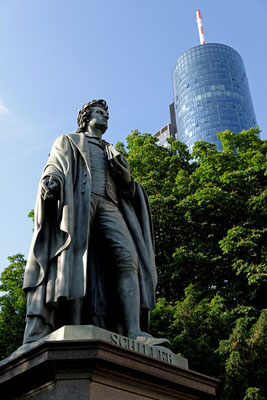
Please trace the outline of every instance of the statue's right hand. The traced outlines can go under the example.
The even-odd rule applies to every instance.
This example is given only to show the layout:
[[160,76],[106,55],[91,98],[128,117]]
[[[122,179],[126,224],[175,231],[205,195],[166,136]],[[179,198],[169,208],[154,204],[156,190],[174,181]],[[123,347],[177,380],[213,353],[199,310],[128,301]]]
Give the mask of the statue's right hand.
[[56,180],[52,177],[53,176],[44,178],[41,184],[41,196],[45,201],[48,197],[48,199],[56,198],[59,192],[59,184],[57,180]]

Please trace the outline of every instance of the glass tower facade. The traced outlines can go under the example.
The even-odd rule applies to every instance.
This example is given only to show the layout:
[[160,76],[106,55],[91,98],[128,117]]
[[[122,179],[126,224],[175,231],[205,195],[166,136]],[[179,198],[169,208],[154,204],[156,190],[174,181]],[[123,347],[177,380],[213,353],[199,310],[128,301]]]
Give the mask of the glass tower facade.
[[216,144],[217,148],[221,151],[222,147],[220,141],[217,137],[217,132],[228,129],[236,133],[240,132],[245,129],[248,129],[257,125],[247,77],[242,59],[238,52],[226,45],[214,43],[209,43],[191,48],[179,57],[176,62],[173,71],[174,101],[176,122],[179,140],[187,144],[191,152],[194,142],[202,140]]

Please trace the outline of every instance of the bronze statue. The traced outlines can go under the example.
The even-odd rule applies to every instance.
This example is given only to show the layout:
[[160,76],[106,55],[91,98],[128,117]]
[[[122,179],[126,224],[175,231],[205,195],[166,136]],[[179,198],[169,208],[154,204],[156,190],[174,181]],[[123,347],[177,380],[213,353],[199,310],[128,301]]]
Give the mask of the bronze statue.
[[93,100],[83,106],[78,115],[78,129],[76,133],[61,136],[55,141],[42,175],[35,210],[35,229],[24,278],[24,289],[27,294],[27,321],[24,339],[24,344],[38,340],[63,325],[74,325],[91,324],[123,334],[133,339],[145,340],[149,344],[159,344],[165,340],[153,338],[145,332],[148,328],[149,310],[155,307],[154,293],[157,279],[154,255],[153,230],[148,200],[145,190],[131,178],[130,169],[126,160],[111,144],[101,139],[108,126],[108,108],[105,100]]

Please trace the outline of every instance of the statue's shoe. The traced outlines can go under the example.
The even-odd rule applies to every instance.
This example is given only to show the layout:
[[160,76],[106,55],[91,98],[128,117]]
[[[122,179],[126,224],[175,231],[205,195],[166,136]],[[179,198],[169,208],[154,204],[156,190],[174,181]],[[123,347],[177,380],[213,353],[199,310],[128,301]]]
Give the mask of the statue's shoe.
[[140,343],[143,344],[151,346],[156,346],[164,344],[170,344],[169,340],[165,338],[159,338],[149,337],[141,336],[137,336],[135,340]]

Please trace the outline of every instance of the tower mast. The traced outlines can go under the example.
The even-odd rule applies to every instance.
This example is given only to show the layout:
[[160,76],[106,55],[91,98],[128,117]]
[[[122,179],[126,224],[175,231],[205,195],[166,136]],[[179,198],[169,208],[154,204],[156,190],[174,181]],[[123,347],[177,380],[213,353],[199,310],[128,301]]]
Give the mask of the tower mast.
[[205,40],[203,27],[202,22],[202,18],[200,10],[196,10],[196,20],[198,27],[200,42],[200,44],[205,44]]

